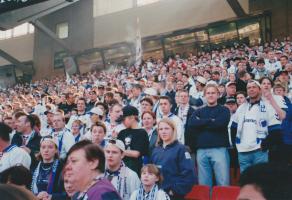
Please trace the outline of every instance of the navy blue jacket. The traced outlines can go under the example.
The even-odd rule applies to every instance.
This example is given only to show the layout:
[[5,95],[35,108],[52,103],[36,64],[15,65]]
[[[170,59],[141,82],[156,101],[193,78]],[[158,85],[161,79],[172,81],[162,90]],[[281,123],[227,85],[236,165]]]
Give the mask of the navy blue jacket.
[[186,147],[177,141],[176,141],[169,145],[164,148],[160,145],[154,148],[151,158],[151,163],[155,164],[159,168],[162,173],[164,179],[162,183],[161,188],[167,192],[167,193],[171,190],[176,194],[180,195],[184,195],[191,191],[193,185],[197,182],[197,178],[194,171],[194,164],[191,158],[190,159],[190,154],[186,151]]
[[189,129],[191,129],[191,134],[195,134],[196,140],[196,148],[208,148],[227,147],[229,146],[228,133],[228,124],[230,120],[230,111],[226,107],[219,105],[215,105],[217,106],[211,107],[206,106],[195,110],[189,122]]

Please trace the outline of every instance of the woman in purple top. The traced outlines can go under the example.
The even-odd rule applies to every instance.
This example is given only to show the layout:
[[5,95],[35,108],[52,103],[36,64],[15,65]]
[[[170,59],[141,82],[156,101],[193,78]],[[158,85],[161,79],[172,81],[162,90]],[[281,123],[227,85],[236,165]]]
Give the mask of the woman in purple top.
[[65,169],[65,172],[71,180],[74,185],[74,187],[78,192],[73,196],[72,200],[121,200],[120,196],[115,189],[108,180],[104,179],[103,173],[105,168],[105,159],[103,151],[98,145],[94,144],[86,140],[84,140],[74,144],[68,153]]

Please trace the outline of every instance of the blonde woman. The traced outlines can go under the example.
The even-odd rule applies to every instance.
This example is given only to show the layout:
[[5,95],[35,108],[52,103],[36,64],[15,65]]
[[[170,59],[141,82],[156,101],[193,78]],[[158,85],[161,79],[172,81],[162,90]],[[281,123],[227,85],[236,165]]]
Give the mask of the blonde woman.
[[194,164],[189,153],[187,151],[185,146],[177,141],[177,136],[175,124],[169,119],[164,118],[158,122],[158,138],[157,145],[154,149],[151,158],[151,162],[157,166],[160,170],[164,179],[161,185],[161,189],[167,192],[171,199],[183,199],[184,195],[190,191],[196,180],[194,169]]

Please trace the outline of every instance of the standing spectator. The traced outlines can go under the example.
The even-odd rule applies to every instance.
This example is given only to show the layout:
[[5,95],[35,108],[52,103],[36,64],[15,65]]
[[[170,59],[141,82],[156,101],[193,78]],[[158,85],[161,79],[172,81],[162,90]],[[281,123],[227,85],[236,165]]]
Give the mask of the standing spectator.
[[58,140],[58,149],[60,156],[61,159],[65,159],[67,154],[67,153],[72,146],[75,142],[75,138],[67,128],[65,128],[65,120],[64,115],[60,114],[62,113],[56,113],[58,114],[54,114],[53,121],[53,130],[50,134],[57,142]]
[[236,102],[238,106],[239,106],[246,102],[246,93],[244,92],[239,91],[238,93],[237,91],[235,98],[236,96]]
[[71,130],[71,134],[73,135],[75,139],[75,143],[81,140],[81,139],[83,135],[84,134],[80,132],[83,132],[83,125],[81,121],[79,120],[75,120],[72,124]]
[[107,144],[104,149],[106,161],[106,167],[105,176],[113,185],[124,200],[129,200],[131,195],[135,190],[139,188],[140,182],[138,175],[134,171],[127,167],[123,161],[122,160],[124,156],[125,148],[124,144],[122,141],[118,140],[110,140]]
[[93,143],[99,145],[103,148],[106,144],[105,135],[106,137],[106,125],[105,127],[104,123],[100,122],[96,122],[96,123],[92,125],[90,131],[91,135],[90,138]]
[[143,127],[146,131],[148,135],[149,141],[149,156],[151,156],[152,152],[155,147],[157,140],[158,134],[157,136],[157,131],[155,126],[156,122],[156,118],[155,113],[154,113],[150,111],[145,111],[142,115],[142,123]]
[[97,95],[95,90],[91,90],[89,93],[89,101],[87,103],[86,107],[87,111],[90,111],[95,105],[97,101],[98,103],[98,100]]
[[74,144],[68,153],[68,157],[65,168],[65,172],[68,176],[68,180],[73,182],[73,187],[77,192],[72,199],[75,200],[85,199],[90,200],[102,199],[121,200],[121,199],[117,192],[110,182],[103,177],[103,173],[105,168],[105,157],[102,149],[98,145],[92,144],[90,141],[84,140]]
[[77,120],[77,119],[82,121],[82,122],[86,127],[90,127],[90,115],[86,113],[86,99],[84,98],[79,98],[77,101],[77,115],[72,115],[69,120],[66,126],[66,127],[71,128],[73,121]]
[[180,118],[171,112],[171,105],[172,107],[171,99],[167,96],[161,96],[159,100],[159,108],[160,110],[158,114],[157,121],[161,120],[163,118],[168,118],[172,120],[175,124],[176,125],[178,141],[182,143],[183,144],[185,143],[184,130],[183,122],[182,122]]
[[112,105],[109,109],[109,119],[105,121],[105,123],[107,130],[106,136],[109,137],[117,137],[118,133],[119,133],[119,129],[121,129],[121,125],[117,121],[123,114],[122,109],[122,105],[121,105],[117,103],[117,104]]
[[191,159],[189,152],[187,152],[186,147],[182,144],[178,142],[177,137],[176,127],[173,121],[164,117],[163,119],[158,122],[158,133],[159,137],[158,141],[158,145],[153,151],[151,158],[151,162],[157,166],[160,170],[164,178],[162,182],[161,187],[172,199],[183,199],[184,195],[188,193],[191,189],[196,180],[194,169],[194,164]]
[[29,155],[24,149],[10,143],[10,139],[9,134],[11,132],[11,128],[5,124],[1,122],[0,123],[0,152],[2,153],[0,159],[0,172],[1,172],[11,167],[16,165],[21,164],[28,169],[30,169],[31,161],[31,159]]
[[218,98],[218,102],[220,105],[224,105],[226,101],[227,98],[231,97],[235,97],[236,93],[236,82],[228,82],[226,85],[226,95],[225,95],[220,98]]
[[217,102],[219,95],[219,91],[216,85],[210,84],[205,87],[204,94],[208,105],[195,111],[192,116],[189,123],[192,134],[196,135],[197,160],[198,166],[198,170],[199,184],[203,185],[207,185],[212,187],[212,183],[213,171],[214,171],[217,185],[229,185],[229,172],[230,160],[228,152],[227,147],[229,147],[228,136],[228,125],[230,118],[230,114],[229,110],[225,107],[218,104]]
[[64,190],[63,187],[63,182],[61,178],[62,164],[58,158],[58,150],[56,141],[50,136],[47,136],[41,139],[40,146],[40,153],[39,157],[40,161],[37,167],[33,173],[32,186],[32,192],[36,195],[38,199],[42,200],[51,199],[53,200],[61,197]]
[[187,90],[183,90],[179,92],[179,96],[180,104],[177,108],[174,113],[176,115],[180,118],[183,123],[183,130],[185,134],[184,135],[184,140],[187,146],[192,147],[192,150],[194,150],[193,147],[194,147],[193,142],[192,144],[194,138],[192,136],[188,127],[189,119],[190,119],[192,114],[194,111],[194,110],[189,104],[189,94]]
[[15,116],[16,122],[15,122],[17,133],[13,137],[11,143],[16,145],[22,148],[30,154],[31,158],[31,169],[33,170],[36,166],[37,162],[36,157],[35,155],[39,152],[40,148],[40,142],[41,136],[36,133],[33,129],[35,125],[35,122],[31,115],[27,115],[27,114],[23,112],[19,112],[15,114]]
[[280,127],[281,122],[277,116],[275,111],[271,105],[264,102],[261,98],[261,89],[260,84],[256,81],[250,81],[247,85],[247,93],[249,97],[248,101],[240,106],[237,110],[231,126],[231,132],[233,140],[233,143],[235,143],[238,151],[238,156],[241,173],[250,166],[259,163],[268,162],[268,150],[275,141],[266,140],[268,135],[275,136],[279,135],[280,137],[281,125]]
[[132,106],[127,106],[123,108],[123,117],[122,115],[123,122],[126,128],[120,132],[117,138],[122,141],[123,141],[125,145],[125,149],[126,149],[124,153],[125,156],[123,160],[127,166],[138,174],[142,167],[142,156],[148,156],[149,140],[147,134],[147,132],[143,129],[138,128],[138,116],[139,112],[138,112],[137,108],[136,108]]

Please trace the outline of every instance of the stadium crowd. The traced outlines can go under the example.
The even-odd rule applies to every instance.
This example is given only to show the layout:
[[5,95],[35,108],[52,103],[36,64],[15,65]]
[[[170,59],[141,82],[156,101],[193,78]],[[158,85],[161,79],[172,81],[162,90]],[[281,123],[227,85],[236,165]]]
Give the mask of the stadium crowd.
[[190,53],[185,57],[177,54],[167,60],[149,58],[140,65],[119,67],[112,70],[41,80],[29,84],[17,85],[12,88],[3,89],[0,94],[1,111],[0,136],[0,179],[2,183],[12,183],[26,187],[40,200],[69,199],[101,199],[150,200],[183,199],[195,184],[211,186],[215,185],[226,186],[231,185],[232,174],[229,169],[239,170],[242,174],[252,166],[261,163],[273,163],[285,167],[292,164],[292,43],[288,37],[281,41],[276,40],[262,45],[250,46],[243,44],[236,44],[232,47],[222,48],[208,52],[200,52],[197,56]]

